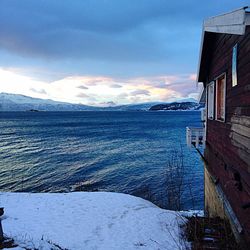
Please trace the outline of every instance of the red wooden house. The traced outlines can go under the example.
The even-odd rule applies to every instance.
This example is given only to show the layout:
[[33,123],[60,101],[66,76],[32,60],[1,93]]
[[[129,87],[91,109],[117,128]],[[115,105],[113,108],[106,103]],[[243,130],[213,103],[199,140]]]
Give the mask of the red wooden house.
[[210,18],[204,21],[201,49],[197,80],[203,84],[206,95],[202,95],[206,99],[205,140],[205,149],[204,153],[205,163],[205,210],[209,216],[218,216],[227,218],[230,222],[237,239],[241,241],[250,243],[250,13],[246,7],[222,15]]

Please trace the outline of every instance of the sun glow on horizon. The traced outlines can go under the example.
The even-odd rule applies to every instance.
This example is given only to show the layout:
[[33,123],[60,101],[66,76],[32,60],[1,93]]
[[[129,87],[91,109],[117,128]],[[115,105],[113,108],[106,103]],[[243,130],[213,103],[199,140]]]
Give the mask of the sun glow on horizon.
[[[173,101],[178,98],[196,97],[197,93],[194,84],[195,75],[193,74],[182,76],[160,76],[119,80],[108,77],[96,76],[69,76],[56,81],[50,82],[40,81],[13,71],[0,68],[0,92],[4,92],[17,94],[21,94],[37,98],[48,99],[72,103],[78,103],[90,105],[106,105],[106,103],[123,104],[149,102],[161,101],[164,102]],[[183,95],[182,88],[189,86],[189,88]]]

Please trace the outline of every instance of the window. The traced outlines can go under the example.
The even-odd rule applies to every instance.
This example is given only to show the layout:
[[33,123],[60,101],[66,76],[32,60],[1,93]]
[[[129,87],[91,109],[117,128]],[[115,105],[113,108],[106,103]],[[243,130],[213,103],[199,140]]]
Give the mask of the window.
[[208,119],[214,119],[214,82],[212,82],[207,85],[207,109]]
[[225,98],[226,90],[226,77],[224,73],[223,75],[217,78],[216,83],[216,120],[223,121],[225,121]]
[[233,87],[237,85],[237,54],[238,46],[237,44],[233,47],[232,60],[232,85]]

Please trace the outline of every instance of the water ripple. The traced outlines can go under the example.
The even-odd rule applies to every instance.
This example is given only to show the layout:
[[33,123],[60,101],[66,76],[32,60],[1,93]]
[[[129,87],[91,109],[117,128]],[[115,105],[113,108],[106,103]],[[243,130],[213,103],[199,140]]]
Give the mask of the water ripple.
[[[186,176],[188,180],[192,180],[191,184],[196,197],[196,208],[201,208],[203,204],[203,175],[202,164],[196,152],[187,148],[185,144],[185,126],[199,126],[200,113],[196,112],[42,112],[35,115],[30,112],[2,112],[0,118],[0,191],[58,192],[74,190],[102,190],[129,193],[138,193],[142,188],[160,196],[164,193],[164,174],[166,170],[167,162],[172,153],[182,145],[185,156],[185,165],[188,170]],[[187,196],[185,202],[186,208],[190,208],[190,200]]]

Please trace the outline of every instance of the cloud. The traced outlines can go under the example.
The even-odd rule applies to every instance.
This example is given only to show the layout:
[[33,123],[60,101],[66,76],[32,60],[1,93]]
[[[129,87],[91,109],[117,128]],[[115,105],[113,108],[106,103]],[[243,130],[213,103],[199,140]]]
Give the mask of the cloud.
[[197,77],[197,74],[191,74],[189,78],[190,80],[195,81],[196,81]]
[[118,95],[117,98],[119,99],[123,99],[128,97],[129,95],[126,93],[122,93]]
[[[58,1],[52,0],[35,1],[27,0],[14,0],[8,1],[2,0],[0,12],[0,67],[16,67],[23,68],[30,76],[53,81],[72,75],[103,75],[111,77],[123,77],[134,78],[139,76],[148,77],[154,75],[185,74],[196,70],[199,52],[201,29],[203,19],[212,16],[237,8],[239,4],[237,1],[213,0],[204,2],[197,7],[197,0],[182,1],[148,0],[137,1],[131,0],[111,0],[107,1],[93,0]],[[241,5],[248,5],[249,0],[242,0]]]
[[122,86],[118,84],[111,84],[110,87],[113,88],[122,88]]
[[47,93],[44,89],[40,89],[30,88],[31,91],[39,94],[43,94],[46,95]]
[[83,85],[78,86],[77,88],[82,89],[85,90],[83,89],[87,89],[89,88]]
[[84,93],[80,93],[76,95],[76,97],[83,98],[89,98],[89,96]]
[[147,90],[139,89],[134,91],[133,91],[129,94],[132,96],[145,95],[149,96],[150,94],[151,93]]
[[[199,91],[196,87],[193,74],[177,75],[165,75],[146,77],[124,79],[96,76],[80,76],[82,75],[66,77],[59,80],[50,82],[42,81],[38,81],[15,72],[0,68],[0,92],[16,93],[41,98],[51,99],[59,101],[97,105],[101,103],[106,103],[113,102],[117,104],[125,104],[141,102],[151,102],[160,101],[164,102],[173,101],[179,98],[183,98],[196,97]],[[111,88],[111,86],[116,85],[122,86],[122,88]],[[79,86],[84,86],[83,89],[79,88]]]
[[115,102],[111,101],[107,102],[102,102],[98,104],[98,106],[107,107],[113,107],[117,105]]
[[164,82],[155,82],[157,83],[152,83],[152,85],[156,88],[164,88],[162,89],[167,88],[167,84]]
[[[202,27],[202,23],[205,18],[238,8],[238,1],[218,0],[205,1],[197,7],[197,0],[182,1],[150,0],[110,0],[106,1],[92,0],[57,1],[53,0],[34,1],[30,0],[1,0],[0,14],[0,91],[12,93],[18,93],[41,98],[46,98],[75,103],[91,104],[110,103],[122,104],[153,101],[173,101],[178,98],[196,97],[198,92],[195,83]],[[241,6],[248,5],[250,0],[241,0]]]

